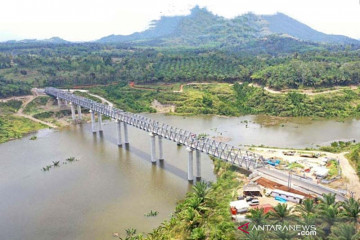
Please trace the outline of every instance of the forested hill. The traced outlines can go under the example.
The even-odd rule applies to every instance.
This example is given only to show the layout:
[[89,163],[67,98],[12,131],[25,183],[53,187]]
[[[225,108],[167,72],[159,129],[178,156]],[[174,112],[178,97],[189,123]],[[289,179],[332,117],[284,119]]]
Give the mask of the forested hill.
[[321,32],[317,31],[302,23],[282,13],[278,13],[274,15],[264,15],[261,17],[268,22],[268,27],[271,32],[281,34],[286,34],[294,37],[298,39],[309,41],[327,43],[332,43],[355,44],[359,44],[359,41],[342,35],[325,34]]
[[257,15],[250,13],[242,15],[232,19],[227,19],[213,14],[204,8],[194,7],[189,15],[183,16],[163,17],[159,20],[152,22],[149,29],[142,32],[136,33],[129,35],[111,35],[100,39],[98,42],[103,43],[126,42],[136,42],[140,44],[155,46],[225,46],[232,46],[242,44],[246,44],[250,45],[256,43],[260,40],[267,39],[270,35],[273,39],[275,36],[279,38],[292,38],[301,41],[309,41],[319,43],[344,44],[360,44],[358,40],[352,39],[346,36],[325,34],[317,31],[302,23],[283,14],[279,13],[275,15]]

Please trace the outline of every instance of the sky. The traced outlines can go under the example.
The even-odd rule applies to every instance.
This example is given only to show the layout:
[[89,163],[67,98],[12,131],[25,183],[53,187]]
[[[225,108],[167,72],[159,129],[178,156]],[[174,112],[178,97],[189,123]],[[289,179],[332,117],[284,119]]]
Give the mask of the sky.
[[44,39],[57,36],[70,41],[92,41],[111,34],[120,34],[125,35],[144,30],[148,28],[150,21],[158,19],[162,16],[185,15],[190,13],[190,9],[197,5],[206,8],[213,13],[228,18],[232,18],[251,11],[256,14],[273,14],[277,12],[281,12],[319,31],[330,34],[342,34],[353,38],[360,39],[360,0],[0,0],[0,42],[12,39]]

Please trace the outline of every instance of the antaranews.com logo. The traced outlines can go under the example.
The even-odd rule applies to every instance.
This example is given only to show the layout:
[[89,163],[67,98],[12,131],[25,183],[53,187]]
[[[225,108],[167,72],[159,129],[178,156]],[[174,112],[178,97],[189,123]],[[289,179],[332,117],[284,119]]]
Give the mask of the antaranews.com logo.
[[249,235],[249,231],[255,230],[258,231],[265,231],[269,232],[274,231],[292,231],[297,232],[297,235],[302,236],[316,236],[316,226],[314,225],[301,225],[297,224],[281,225],[274,225],[270,224],[264,225],[257,225],[249,226],[251,222],[248,222],[238,227],[239,230]]

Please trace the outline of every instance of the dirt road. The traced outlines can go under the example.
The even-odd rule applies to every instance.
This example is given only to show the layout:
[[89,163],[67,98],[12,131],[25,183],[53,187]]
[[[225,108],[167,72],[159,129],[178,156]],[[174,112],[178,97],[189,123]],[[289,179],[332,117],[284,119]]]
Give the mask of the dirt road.
[[360,183],[358,175],[357,175],[355,170],[351,165],[349,161],[344,155],[348,153],[341,153],[337,155],[342,169],[342,173],[349,181],[347,184],[347,189],[352,192],[354,193],[355,198],[359,199],[360,197]]
[[[322,91],[320,92],[314,92],[315,89],[307,89],[297,90],[293,89],[289,90],[288,89],[284,90],[275,90],[265,86],[265,87],[262,86],[255,83],[250,83],[249,86],[252,86],[262,88],[266,91],[273,94],[285,94],[292,91],[295,91],[299,93],[311,96],[338,92],[347,88],[340,87],[336,87],[336,89]],[[352,85],[348,87],[352,90],[354,90],[358,88],[358,86],[354,86]],[[243,83],[241,82],[240,82],[241,84]]]
[[17,113],[13,114],[16,116],[23,117],[31,120],[35,122],[37,122],[43,124],[52,128],[57,128],[57,126],[51,123],[43,121],[39,119],[37,119],[29,115],[23,113],[24,110],[29,103],[34,100],[37,96],[31,95],[27,96],[26,95],[25,101],[20,108]]

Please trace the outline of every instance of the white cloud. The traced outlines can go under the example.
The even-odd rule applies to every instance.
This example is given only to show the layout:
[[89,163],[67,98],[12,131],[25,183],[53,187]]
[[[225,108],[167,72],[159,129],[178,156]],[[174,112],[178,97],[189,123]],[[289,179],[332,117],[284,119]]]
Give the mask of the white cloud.
[[158,0],[152,1],[138,0],[33,0],[1,0],[0,17],[0,33],[7,32],[7,36],[0,36],[0,41],[15,35],[24,38],[49,38],[53,36],[59,36],[67,40],[80,41],[93,40],[111,34],[128,34],[146,29],[151,20],[158,19],[162,15],[174,15],[187,14],[191,8],[197,4],[208,9],[216,14],[229,18],[251,11],[258,14],[270,14],[278,12],[282,12],[322,32],[336,34],[341,34],[360,39],[360,5],[358,0],[291,0],[173,0]]

